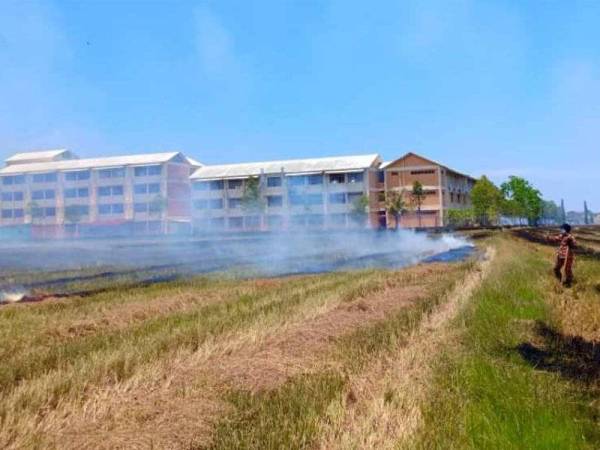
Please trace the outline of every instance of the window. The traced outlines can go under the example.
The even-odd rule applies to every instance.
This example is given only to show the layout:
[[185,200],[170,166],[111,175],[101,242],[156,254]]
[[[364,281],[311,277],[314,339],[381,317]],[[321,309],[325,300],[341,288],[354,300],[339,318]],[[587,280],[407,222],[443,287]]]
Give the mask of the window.
[[195,191],[205,191],[209,189],[209,184],[211,183],[204,181],[200,182],[197,182],[193,184],[193,187]]
[[13,216],[13,210],[11,209],[2,209],[2,218],[5,219],[12,218]]
[[224,228],[225,221],[224,218],[220,217],[222,218],[212,218],[209,223],[210,226],[214,228]]
[[234,180],[228,180],[228,189],[238,189],[242,187],[243,181],[244,180],[238,179]]
[[17,192],[13,192],[13,201],[23,201],[24,197],[24,196],[22,191],[15,191]]
[[348,193],[347,196],[347,202],[352,204],[364,195],[361,193]]
[[56,208],[52,207],[46,207],[44,213],[45,213],[45,217],[52,217],[56,216]]
[[111,191],[110,186],[109,186],[98,187],[97,192],[98,196],[109,196],[111,195]]
[[289,198],[289,203],[293,206],[305,205],[305,201],[304,197],[298,194],[290,193]]
[[88,215],[89,213],[89,206],[87,205],[70,205],[65,208],[65,212],[67,216],[72,215],[81,216]]
[[288,179],[288,185],[293,186],[298,186],[305,185],[306,183],[306,176],[289,176]]
[[17,175],[13,176],[7,176],[2,178],[2,183],[3,185],[24,184],[25,182],[25,175]]
[[148,204],[146,203],[134,203],[134,212],[139,213],[146,213],[148,210]]
[[268,207],[281,207],[283,204],[283,200],[282,196],[267,196],[267,203]]
[[203,209],[207,209],[208,205],[208,201],[206,200],[195,200],[193,204],[195,209],[201,210]]
[[78,171],[66,172],[65,175],[65,180],[68,181],[89,180],[90,178],[90,172],[89,170],[86,170],[82,171]]
[[381,170],[377,172],[377,180],[379,183],[383,183],[385,180],[385,171]]
[[307,216],[307,221],[308,225],[313,226],[323,226],[324,222],[324,216],[321,214],[311,214]]
[[346,214],[341,213],[343,214],[331,214],[329,218],[332,225],[341,226],[345,226],[346,224]]
[[13,199],[13,193],[11,192],[3,192],[1,196],[2,201],[12,201]]
[[432,169],[430,170],[414,170],[409,173],[412,175],[419,175],[430,174],[434,174],[436,170]]
[[248,216],[244,218],[245,227],[250,228],[255,228],[260,226],[260,217],[258,216]]
[[228,201],[228,207],[231,208],[240,208],[241,206],[241,198],[230,198]]
[[209,182],[209,187],[211,191],[222,190],[224,189],[224,181],[222,180],[214,180]]
[[271,215],[267,216],[267,223],[269,228],[281,228],[283,225],[283,217],[280,215]]
[[378,195],[378,201],[381,202],[385,202],[386,200],[386,196],[385,192],[379,192]]
[[323,203],[323,198],[322,194],[307,194],[305,197],[305,203],[308,205],[322,205]]
[[147,192],[148,185],[146,184],[135,184],[134,187],[134,193],[137,194],[146,194]]
[[267,186],[270,187],[278,187],[282,185],[282,180],[280,176],[272,176],[267,178]]
[[454,201],[454,194],[452,191],[450,194],[450,202],[453,203]]
[[332,184],[341,184],[345,183],[345,176],[346,175],[337,173],[335,174],[329,174],[329,182]]
[[113,186],[104,186],[98,187],[97,192],[98,192],[98,196],[118,196],[123,195],[124,190],[122,185],[117,185]]
[[160,191],[160,184],[158,183],[151,183],[149,184],[148,185],[148,193],[159,193]]
[[363,182],[363,172],[357,172],[355,173],[349,173],[348,176],[348,183],[359,183]]
[[134,174],[136,177],[143,176],[153,176],[160,175],[163,168],[159,165],[152,165],[154,166],[149,166],[135,167],[134,170]]
[[36,191],[32,191],[32,200],[55,199],[55,191],[53,190],[38,190]]
[[24,217],[24,210],[22,209],[14,209],[13,212],[14,218],[20,218]]
[[312,175],[308,176],[308,184],[311,185],[318,185],[323,184],[323,176],[319,174],[320,175]]
[[75,198],[79,197],[81,198],[88,197],[89,195],[89,189],[87,188],[68,188],[70,189],[65,189],[64,194],[65,198]]
[[98,171],[99,175],[99,178],[103,179],[112,178],[123,178],[125,175],[125,168],[114,168],[110,169],[102,169]]
[[42,174],[34,174],[33,177],[33,182],[36,183],[41,183],[56,182],[57,180],[57,173],[44,173]]
[[243,226],[243,217],[230,217],[228,220],[228,227],[231,228],[242,228]]
[[209,205],[210,209],[222,209],[223,207],[223,200],[221,199],[212,199],[209,201]]
[[102,215],[113,214],[122,214],[124,211],[124,205],[121,203],[117,203],[113,204],[104,204],[98,205],[98,213]]
[[333,193],[329,194],[329,203],[334,204],[345,204],[346,202],[346,197],[345,193]]

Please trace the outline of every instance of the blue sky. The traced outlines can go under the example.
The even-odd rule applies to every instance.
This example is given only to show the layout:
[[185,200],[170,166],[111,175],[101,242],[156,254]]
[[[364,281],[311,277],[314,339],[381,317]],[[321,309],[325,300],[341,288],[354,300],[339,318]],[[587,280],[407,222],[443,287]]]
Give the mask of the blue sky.
[[497,182],[512,174],[527,176],[550,200],[564,198],[569,208],[582,209],[583,199],[600,212],[600,2],[454,0],[426,1],[216,1],[212,2],[20,1],[0,1],[0,158],[27,149],[67,147],[84,156],[119,154],[177,149],[207,164],[376,152],[387,160],[412,150],[474,175],[488,174]]

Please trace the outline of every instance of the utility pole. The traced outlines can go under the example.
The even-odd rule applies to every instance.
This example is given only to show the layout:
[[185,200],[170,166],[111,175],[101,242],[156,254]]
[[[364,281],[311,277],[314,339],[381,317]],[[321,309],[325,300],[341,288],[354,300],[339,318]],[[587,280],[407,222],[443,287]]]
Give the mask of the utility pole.
[[561,199],[561,217],[562,223],[565,223],[566,221],[566,215],[564,203],[564,199]]

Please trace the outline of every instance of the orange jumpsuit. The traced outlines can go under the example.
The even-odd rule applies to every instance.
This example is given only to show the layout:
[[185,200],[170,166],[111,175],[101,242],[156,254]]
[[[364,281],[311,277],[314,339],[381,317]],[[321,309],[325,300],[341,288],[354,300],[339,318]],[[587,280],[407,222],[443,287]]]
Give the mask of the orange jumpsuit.
[[565,273],[565,277],[564,284],[571,284],[573,280],[574,249],[576,245],[576,242],[573,236],[569,233],[563,233],[551,239],[555,242],[560,244],[557,250],[556,260],[554,268],[554,273],[558,280],[562,280],[562,275],[561,270],[564,265]]

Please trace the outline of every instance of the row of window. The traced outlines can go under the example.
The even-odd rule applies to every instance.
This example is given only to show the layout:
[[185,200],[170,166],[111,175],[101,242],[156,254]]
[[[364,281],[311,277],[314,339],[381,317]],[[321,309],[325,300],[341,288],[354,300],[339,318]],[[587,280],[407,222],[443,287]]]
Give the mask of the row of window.
[[[320,174],[312,175],[292,175],[286,176],[288,186],[321,185],[324,181],[324,176]],[[363,182],[364,173],[360,172],[355,173],[350,173],[328,174],[330,184],[353,183],[358,183]],[[212,180],[208,181],[202,181],[194,183],[194,189],[198,191],[204,191],[211,190],[213,191],[225,189],[225,180]],[[282,186],[282,176],[269,176],[267,179],[267,187],[278,187]],[[238,179],[227,180],[227,188],[231,190],[243,187],[243,180]]]
[[[146,166],[134,167],[134,177],[154,176],[161,175],[162,171],[162,166],[158,165]],[[121,178],[125,177],[126,169],[123,167],[120,168],[98,169],[98,175],[100,179],[117,178]],[[91,170],[75,171],[65,172],[64,177],[65,181],[74,181],[89,180],[91,177]],[[58,172],[51,172],[49,173],[33,174],[32,179],[33,183],[45,183],[56,182],[58,179]],[[11,176],[6,176],[2,177],[2,185],[17,185],[25,183],[25,175],[15,175]]]
[[[124,189],[122,185],[117,185],[113,186],[103,186],[97,188],[98,196],[116,196],[123,195]],[[160,183],[150,183],[148,184],[138,184],[134,185],[134,190],[135,194],[160,193]],[[64,190],[64,198],[84,198],[89,196],[89,188],[68,188]],[[31,193],[32,200],[55,199],[55,190],[36,190]],[[23,201],[24,197],[22,190],[12,192],[3,192],[1,196],[2,201]]]
[[[289,197],[289,201],[292,206],[303,206],[322,205],[324,201],[323,194],[305,194],[303,195],[290,193]],[[360,193],[330,193],[328,199],[330,204],[342,204],[351,203],[363,195]],[[223,209],[224,205],[224,199],[200,199],[194,201],[194,208],[199,210],[206,209]],[[266,196],[267,206],[271,208],[283,206],[283,196],[277,195]],[[230,198],[227,202],[228,209],[240,208],[242,204],[242,198]]]
[[2,192],[1,197],[2,201],[6,202],[15,201],[23,201],[24,197],[23,192],[19,191],[16,191],[12,192]]
[[[348,222],[348,215],[343,214],[331,214],[326,216],[322,214],[311,214],[295,215],[289,216],[288,222],[291,227],[315,227],[324,226],[326,222],[331,225],[338,226],[345,226]],[[196,222],[198,228],[206,227],[215,229],[220,228],[236,229],[247,228],[256,228],[260,226],[260,216],[238,216],[240,217],[218,218],[212,218],[205,221]],[[265,218],[265,224],[270,228],[278,228],[283,226],[284,222],[284,216],[280,215],[267,215]]]

